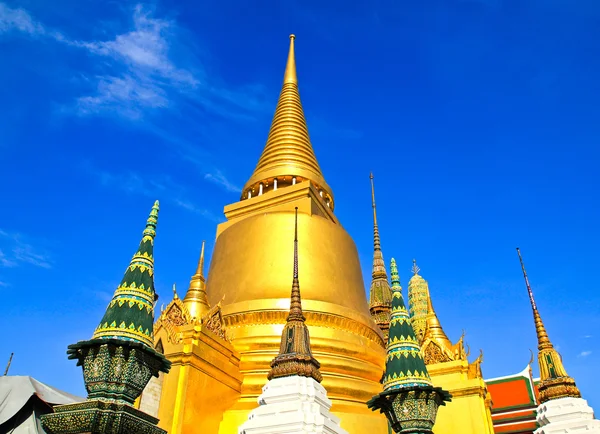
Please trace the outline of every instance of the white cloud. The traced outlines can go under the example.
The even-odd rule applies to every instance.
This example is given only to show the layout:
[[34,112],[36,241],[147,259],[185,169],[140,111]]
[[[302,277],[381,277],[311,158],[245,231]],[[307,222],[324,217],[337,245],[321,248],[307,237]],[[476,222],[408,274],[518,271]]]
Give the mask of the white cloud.
[[0,33],[7,32],[14,30],[23,32],[31,35],[44,34],[45,30],[43,26],[34,20],[28,12],[20,8],[15,9],[11,8],[5,4],[0,2]]
[[152,199],[159,199],[162,201],[164,197],[173,204],[186,210],[202,216],[210,220],[220,223],[222,220],[209,211],[196,205],[186,197],[186,189],[175,182],[168,176],[160,176],[154,175],[153,179],[141,175],[135,172],[115,173],[97,169],[87,163],[83,165],[83,170],[87,173],[93,175],[103,186],[112,188],[119,189],[129,194],[137,194],[146,196]]
[[185,29],[181,28],[176,21],[155,16],[152,7],[139,3],[133,10],[130,28],[105,40],[76,40],[59,31],[52,30],[37,21],[25,9],[13,9],[0,2],[0,33],[12,30],[31,35],[49,38],[74,49],[81,49],[88,53],[94,61],[94,74],[87,71],[76,71],[76,75],[85,77],[83,81],[88,87],[63,112],[82,116],[99,115],[115,115],[131,120],[138,120],[157,110],[172,109],[185,102],[200,106],[206,111],[226,117],[240,119],[251,119],[257,110],[272,108],[266,102],[264,87],[257,85],[246,85],[235,89],[222,86],[214,78],[209,82],[199,77],[204,77],[205,65],[194,50]]
[[9,233],[0,229],[0,246],[3,246],[0,250],[0,267],[11,268],[24,264],[28,264],[43,268],[51,268],[51,261],[49,255],[36,249],[30,244],[24,241],[22,235],[17,233]]
[[213,173],[206,173],[204,177],[205,179],[221,186],[226,190],[230,192],[240,193],[242,189],[238,186],[234,184],[230,181],[218,170]]
[[9,285],[8,283],[1,281],[0,282],[0,287],[8,287]]
[[579,357],[586,357],[592,354],[592,351],[582,351],[579,355]]

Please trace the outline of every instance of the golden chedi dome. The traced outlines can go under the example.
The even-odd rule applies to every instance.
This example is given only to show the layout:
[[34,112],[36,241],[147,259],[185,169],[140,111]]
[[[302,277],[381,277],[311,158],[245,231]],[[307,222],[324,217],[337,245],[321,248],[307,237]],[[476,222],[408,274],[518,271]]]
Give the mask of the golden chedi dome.
[[224,414],[219,433],[236,432],[237,428],[246,418],[266,382],[271,360],[278,354],[282,332],[290,306],[290,272],[293,267],[290,240],[294,236],[293,211],[298,206],[298,230],[305,234],[305,241],[300,246],[303,310],[310,333],[313,353],[320,362],[324,385],[333,404],[332,412],[340,417],[342,426],[356,434],[386,431],[386,418],[370,411],[364,403],[383,389],[380,383],[385,365],[385,351],[382,333],[370,316],[357,249],[352,239],[339,223],[333,212],[333,193],[323,177],[310,141],[299,95],[292,34],[282,90],[266,145],[254,172],[244,188],[241,201],[227,206],[224,211],[228,221],[219,225],[207,279],[207,292],[211,305],[222,300],[222,312],[229,339],[240,354],[243,379],[241,396],[236,405]]

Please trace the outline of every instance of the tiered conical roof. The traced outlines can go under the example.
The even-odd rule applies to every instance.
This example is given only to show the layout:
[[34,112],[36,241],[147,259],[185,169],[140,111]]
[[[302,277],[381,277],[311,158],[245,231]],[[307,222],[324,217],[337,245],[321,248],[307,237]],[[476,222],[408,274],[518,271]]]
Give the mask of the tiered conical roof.
[[311,181],[318,189],[323,191],[323,197],[333,210],[333,195],[331,189],[325,181],[312,147],[298,89],[294,47],[295,36],[290,34],[290,46],[283,86],[276,109],[266,144],[253,174],[243,188],[241,200],[256,196],[260,191],[259,187],[261,183],[263,192],[274,188],[276,179],[279,188],[299,182]]
[[418,274],[420,270],[416,263],[416,260],[413,260],[413,265],[412,269],[413,275],[409,281],[408,288],[408,297],[411,321],[420,346],[423,342],[425,333],[427,327],[428,305],[429,292],[426,280]]
[[428,290],[427,302],[427,306],[428,312],[426,320],[426,329],[423,340],[431,339],[449,349],[452,349],[453,345],[452,343],[445,333],[437,316],[434,310],[432,303],[431,297]]
[[210,309],[206,291],[206,280],[204,276],[204,261],[205,243],[203,240],[200,257],[197,267],[196,273],[192,276],[189,287],[183,301],[191,317],[197,320],[201,320],[203,316],[207,314]]
[[295,211],[295,227],[293,273],[293,281],[292,285],[290,309],[282,334],[279,354],[275,358],[271,363],[271,369],[268,374],[268,380],[281,377],[298,376],[311,377],[318,382],[322,382],[322,376],[319,370],[320,366],[319,362],[313,357],[310,344],[309,330],[305,323],[305,318],[302,311],[301,298],[298,273],[298,246],[297,227],[298,209],[296,206]]
[[580,398],[581,394],[573,378],[568,375],[565,369],[559,354],[553,346],[549,338],[535,302],[533,294],[521,255],[519,247],[517,249],[533,313],[538,343],[538,359],[540,371],[540,381],[538,386],[540,401],[542,403],[555,399],[570,397]]
[[372,197],[372,202],[374,225],[374,249],[373,258],[372,279],[370,289],[370,312],[375,321],[384,334],[387,340],[389,330],[390,314],[392,302],[392,295],[388,281],[387,273],[383,257],[377,220],[374,188],[373,173],[370,174]]
[[155,291],[153,278],[154,274],[153,242],[155,237],[160,202],[156,201],[148,218],[141,242],[126,271],[99,325],[96,329],[92,339],[119,339],[142,343],[150,348],[154,348],[153,337],[154,303],[157,298]]
[[393,258],[391,262],[392,298],[392,304],[389,337],[387,350],[386,369],[383,380],[384,391],[419,386],[433,386],[426,367],[403,299],[399,276],[396,263]]

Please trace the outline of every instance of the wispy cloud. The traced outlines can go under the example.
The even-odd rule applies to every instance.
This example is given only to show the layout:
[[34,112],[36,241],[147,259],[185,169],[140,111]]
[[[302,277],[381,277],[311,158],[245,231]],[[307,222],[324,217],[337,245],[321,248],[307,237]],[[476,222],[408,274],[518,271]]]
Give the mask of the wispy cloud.
[[234,184],[224,176],[222,172],[217,170],[213,173],[206,173],[204,176],[205,179],[209,181],[219,185],[228,191],[237,193],[241,192],[242,188]]
[[0,33],[12,31],[14,30],[33,35],[45,34],[45,29],[40,23],[36,22],[26,10],[19,8],[14,9],[1,2],[0,5]]
[[0,267],[11,268],[26,264],[32,265],[43,268],[51,268],[51,261],[49,255],[36,249],[30,244],[24,241],[23,234],[7,232],[0,229],[0,254]]
[[7,282],[1,281],[0,282],[0,287],[7,287],[10,285]]
[[584,338],[588,339],[594,337],[591,335],[585,335]]
[[592,354],[592,351],[583,351],[577,356],[580,357],[586,357]]
[[89,163],[84,163],[82,169],[87,173],[95,177],[102,186],[121,190],[128,194],[143,195],[153,199],[167,200],[177,206],[216,222],[223,222],[215,214],[208,210],[197,205],[186,197],[187,193],[187,189],[183,186],[175,182],[168,176],[154,175],[152,179],[135,172],[116,173],[95,168]]
[[224,86],[215,79],[208,80],[204,63],[189,41],[188,32],[174,20],[157,17],[152,6],[139,4],[134,7],[129,28],[105,40],[74,40],[61,31],[50,30],[24,9],[13,9],[0,2],[0,33],[14,31],[52,39],[70,48],[84,50],[94,61],[95,71],[73,71],[78,75],[82,75],[87,86],[82,95],[76,97],[74,105],[62,111],[82,116],[99,115],[115,115],[131,120],[139,120],[158,110],[173,109],[186,103],[201,107],[212,114],[241,119],[251,119],[257,111],[271,106],[266,103],[264,88],[260,85],[251,84],[239,87]]

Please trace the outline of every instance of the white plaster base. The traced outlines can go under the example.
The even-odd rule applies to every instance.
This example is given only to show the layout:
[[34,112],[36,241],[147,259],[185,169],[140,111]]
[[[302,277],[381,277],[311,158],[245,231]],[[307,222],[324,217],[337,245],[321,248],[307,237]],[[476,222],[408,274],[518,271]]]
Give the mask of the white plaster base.
[[324,387],[312,378],[296,376],[271,379],[263,388],[263,392],[258,399],[259,406],[250,413],[248,420],[239,427],[238,434],[303,434],[308,433],[331,434],[349,434],[340,427],[340,419],[329,412],[332,404],[328,398]]
[[594,418],[594,411],[587,403],[587,401],[581,398],[559,398],[539,405],[537,411],[537,421],[540,427],[536,430],[534,434],[569,434],[573,433],[600,434],[600,421]]

